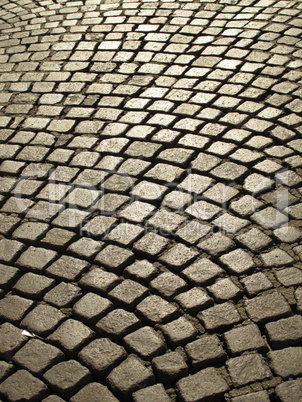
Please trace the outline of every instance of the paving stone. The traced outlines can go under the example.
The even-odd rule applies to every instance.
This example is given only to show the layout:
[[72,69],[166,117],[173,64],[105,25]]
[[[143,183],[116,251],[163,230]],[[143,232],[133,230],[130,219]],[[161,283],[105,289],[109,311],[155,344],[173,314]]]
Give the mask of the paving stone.
[[123,246],[128,246],[141,236],[144,231],[144,229],[140,226],[128,223],[120,223],[111,230],[109,234],[105,237],[105,240],[109,240],[110,241],[115,242]]
[[150,359],[157,355],[164,353],[166,349],[164,341],[160,335],[151,327],[143,327],[132,333],[125,336],[123,341],[127,348],[133,353],[138,354],[141,358],[146,359]]
[[263,262],[265,267],[270,267],[274,266],[278,267],[291,264],[294,261],[292,257],[287,253],[281,249],[275,249],[266,253],[262,253],[260,256]]
[[252,251],[258,251],[262,249],[266,248],[272,245],[273,243],[272,239],[260,230],[257,228],[253,228],[248,231],[244,233],[237,236],[238,241],[241,243]]
[[297,241],[301,238],[302,234],[300,230],[294,226],[286,225],[282,227],[275,230],[274,231],[274,236],[276,236],[280,241],[288,243],[293,243]]
[[187,284],[183,279],[176,275],[171,272],[163,272],[150,282],[150,285],[153,290],[166,299],[171,300],[174,296],[187,288]]
[[219,331],[230,327],[242,321],[241,317],[235,306],[232,302],[225,302],[225,303],[213,306],[201,312],[197,315],[198,319],[202,322],[208,331]]
[[97,321],[103,316],[109,312],[113,308],[113,304],[107,299],[95,294],[96,293],[90,293],[85,294],[82,298],[73,305],[73,310],[76,317],[89,323],[94,323]]
[[34,333],[43,337],[47,336],[50,332],[54,330],[66,317],[61,311],[51,306],[44,304],[38,304],[34,309],[29,312],[21,322],[21,325],[28,329],[30,331]]
[[68,256],[61,256],[58,260],[51,264],[46,270],[47,273],[56,278],[69,281],[75,281],[80,278],[80,277],[88,268],[89,264],[85,261]]
[[155,357],[152,361],[152,363],[156,372],[164,383],[174,382],[188,374],[188,367],[182,355],[177,352],[168,352],[160,356]]
[[145,260],[137,260],[123,271],[123,274],[125,278],[129,278],[138,282],[140,282],[145,285],[149,283],[157,274],[158,273],[158,269],[150,262],[148,260],[144,259]]
[[224,393],[228,391],[229,387],[228,385],[221,375],[217,372],[215,368],[206,368],[193,375],[187,377],[182,379],[176,384],[176,388],[177,392],[180,396],[181,400],[188,402],[193,400],[200,401],[205,400],[211,398],[221,398]]
[[190,364],[194,371],[198,371],[202,368],[225,361],[227,357],[222,344],[219,339],[216,335],[209,335],[200,338],[194,341],[189,343],[185,346],[185,350],[188,356]]
[[10,360],[17,350],[21,348],[22,346],[28,339],[25,335],[22,335],[22,330],[15,326],[7,322],[0,325],[0,354],[2,358],[6,360]]
[[106,386],[96,382],[91,382],[85,386],[70,399],[71,402],[83,402],[88,400],[92,402],[96,402],[101,399],[102,401],[107,402],[117,402],[118,400],[109,390]]
[[96,329],[102,334],[106,334],[112,336],[117,339],[124,336],[129,333],[137,329],[141,326],[140,320],[136,316],[135,314],[126,311],[122,309],[115,309],[107,314],[107,315],[99,320],[96,325]]
[[28,370],[35,375],[41,375],[48,369],[55,364],[64,359],[64,356],[61,350],[38,339],[31,339],[13,356],[13,362],[18,365]]
[[111,270],[115,272],[120,273],[123,268],[134,260],[134,254],[130,250],[113,245],[108,245],[95,257],[95,261],[107,267]]
[[108,272],[103,269],[95,267],[86,274],[83,275],[79,283],[82,286],[87,289],[101,294],[106,295],[109,290],[113,288],[116,284],[120,282],[120,279],[114,273]]
[[268,348],[264,338],[263,338],[257,325],[251,324],[240,326],[241,327],[234,328],[224,334],[224,338],[229,352],[234,356],[238,355],[246,351],[255,350],[262,352],[268,350]]
[[227,269],[228,270],[229,270],[231,274],[239,275],[251,271],[255,266],[255,264],[251,256],[242,249],[237,249],[232,251],[227,254],[222,255],[219,259],[222,263],[226,265]]
[[247,312],[250,317],[254,322],[259,323],[263,323],[271,320],[275,320],[279,318],[288,317],[291,313],[291,309],[289,305],[283,296],[277,291],[272,291],[274,292],[262,294],[252,299],[246,301],[245,306]]
[[178,315],[176,307],[172,304],[160,297],[155,295],[151,295],[146,298],[141,302],[137,305],[136,310],[137,314],[141,316],[149,322],[153,324],[158,323],[162,323],[170,321]]
[[194,287],[193,288],[176,296],[174,299],[183,308],[185,312],[192,314],[196,313],[204,309],[213,305],[213,301],[204,290]]
[[289,347],[281,350],[271,351],[268,356],[270,360],[272,369],[276,374],[284,379],[301,375],[301,359],[302,347]]
[[280,348],[297,345],[301,344],[301,335],[302,317],[296,314],[295,316],[279,320],[275,322],[267,323],[265,326],[266,333],[273,348]]
[[14,366],[11,364],[4,361],[1,361],[0,366],[0,378],[1,382],[7,377],[14,371]]
[[152,399],[152,400],[160,402],[163,401],[163,402],[167,402],[171,400],[167,393],[166,392],[162,384],[157,384],[134,392],[132,396],[134,401],[137,402],[148,400]]
[[300,379],[296,379],[279,384],[275,389],[275,393],[278,399],[282,402],[288,402],[301,399],[302,395],[302,386],[301,381]]
[[256,273],[248,276],[242,279],[241,280],[244,286],[247,293],[250,297],[256,296],[257,294],[261,292],[269,289],[273,287],[272,283],[265,274],[261,272]]
[[279,282],[286,287],[292,286],[301,285],[302,281],[302,272],[300,269],[293,267],[288,267],[290,268],[286,268],[276,271],[275,274],[276,277]]
[[64,396],[68,396],[72,390],[78,387],[87,383],[90,379],[91,375],[88,369],[73,359],[68,361],[62,362],[57,364],[51,368],[43,375],[43,379],[52,387],[58,392]]
[[233,240],[230,238],[218,232],[219,233],[212,233],[211,236],[206,239],[201,241],[198,245],[198,247],[210,254],[210,255],[215,256],[221,255],[222,253],[234,248],[236,246]]
[[140,199],[151,202],[153,201],[153,202],[162,198],[163,194],[167,192],[167,187],[150,181],[143,180],[140,183],[133,187],[131,191],[132,197],[135,197],[135,200]]
[[137,390],[145,387],[151,385],[154,381],[154,377],[152,372],[149,368],[144,366],[141,361],[134,357],[130,356],[110,373],[107,380],[112,390],[124,397]]
[[178,167],[163,163],[158,163],[150,170],[144,175],[146,178],[158,180],[161,182],[168,183],[172,183],[177,179],[183,174],[184,170]]
[[116,219],[112,217],[100,215],[99,215],[86,222],[85,221],[81,229],[83,232],[89,234],[89,236],[98,237],[108,232],[112,226],[116,221]]
[[176,347],[180,345],[183,345],[192,340],[196,338],[198,332],[194,326],[184,317],[181,317],[176,320],[169,323],[161,326],[161,329],[164,334],[173,347]]
[[2,289],[6,289],[11,287],[17,280],[20,275],[20,271],[16,268],[7,265],[1,264],[0,265],[0,288]]
[[256,400],[260,402],[269,402],[270,400],[269,395],[267,391],[258,391],[260,392],[255,392],[232,398],[232,402],[249,402],[256,401]]
[[24,247],[24,244],[20,242],[19,241],[2,238],[0,241],[0,248],[1,260],[4,262],[11,262],[17,258],[21,251]]
[[52,305],[59,308],[66,308],[71,306],[75,301],[81,297],[82,293],[81,288],[70,283],[62,282],[57,285],[58,286],[53,287],[50,291],[45,294],[43,300]]
[[263,357],[260,354],[256,353],[254,354],[249,354],[242,356],[236,357],[229,360],[226,364],[232,380],[235,386],[241,386],[258,381],[260,381],[271,377],[271,372],[269,368],[265,362]]
[[103,377],[110,372],[112,368],[116,367],[119,363],[125,359],[127,355],[123,347],[120,346],[105,338],[101,338],[93,341],[88,345],[79,353],[79,357],[82,362],[89,367],[90,370],[94,372],[99,376]]
[[174,246],[168,250],[160,257],[160,261],[175,269],[179,270],[183,268],[193,261],[199,254],[197,251],[184,245],[180,243],[179,243]]
[[30,246],[25,252],[23,252],[17,261],[17,264],[30,269],[34,271],[40,272],[45,269],[48,264],[57,257],[57,253],[55,251],[39,247]]
[[221,267],[214,263],[210,260],[206,258],[203,258],[196,261],[188,267],[181,272],[189,281],[191,283],[197,286],[201,286],[206,285],[212,282],[220,275],[224,272]]
[[134,250],[140,253],[144,256],[146,255],[151,258],[156,258],[158,254],[159,254],[166,248],[169,243],[169,240],[165,237],[161,236],[156,233],[152,232],[149,232],[134,244]]
[[31,308],[33,306],[34,302],[28,299],[15,295],[10,294],[0,300],[0,317],[5,321],[9,321],[16,324],[20,322],[25,315]]
[[132,309],[143,299],[148,295],[148,289],[142,285],[134,281],[126,279],[111,290],[107,295],[114,300],[117,304],[127,308]]
[[50,335],[46,338],[53,342],[63,349],[67,353],[72,353],[79,349],[83,344],[88,342],[89,339],[93,337],[94,333],[86,326],[77,320],[71,319],[67,319]]
[[215,284],[212,285],[207,288],[214,297],[217,302],[223,302],[229,300],[236,299],[242,294],[242,290],[230,279],[229,278],[225,278],[216,281]]
[[0,394],[4,395],[7,398],[12,401],[17,401],[22,399],[35,401],[40,400],[46,396],[48,392],[48,388],[42,381],[35,377],[26,370],[19,370],[11,376],[6,379],[0,386]]

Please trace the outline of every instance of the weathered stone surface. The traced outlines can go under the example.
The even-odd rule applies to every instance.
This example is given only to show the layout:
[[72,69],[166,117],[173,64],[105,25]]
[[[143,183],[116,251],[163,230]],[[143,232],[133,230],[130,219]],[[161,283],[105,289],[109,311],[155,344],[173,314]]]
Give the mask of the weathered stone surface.
[[301,375],[302,365],[301,367],[302,355],[302,347],[289,347],[284,349],[273,351],[269,353],[269,357],[271,361],[271,365],[274,372],[278,375],[285,379],[287,378]]

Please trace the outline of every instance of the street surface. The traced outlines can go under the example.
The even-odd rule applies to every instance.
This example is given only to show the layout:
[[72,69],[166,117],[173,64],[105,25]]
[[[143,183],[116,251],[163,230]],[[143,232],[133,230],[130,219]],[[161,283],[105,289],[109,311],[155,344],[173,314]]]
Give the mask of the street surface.
[[79,0],[0,0],[0,377],[0,401],[89,402],[99,401],[172,402],[223,401],[235,402],[302,402],[302,248],[301,244],[302,192],[302,1],[261,0],[179,0],[175,1]]

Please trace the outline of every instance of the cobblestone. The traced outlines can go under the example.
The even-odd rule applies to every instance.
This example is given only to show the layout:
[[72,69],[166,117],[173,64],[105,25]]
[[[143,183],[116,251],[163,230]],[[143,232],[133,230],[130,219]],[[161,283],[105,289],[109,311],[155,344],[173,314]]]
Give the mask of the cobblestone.
[[301,294],[301,145],[301,6],[299,2],[230,0],[154,2],[46,0],[12,1],[0,4],[1,29],[0,46],[0,237],[0,400],[86,401],[149,400],[193,401],[220,400],[240,401],[297,400],[300,394]]

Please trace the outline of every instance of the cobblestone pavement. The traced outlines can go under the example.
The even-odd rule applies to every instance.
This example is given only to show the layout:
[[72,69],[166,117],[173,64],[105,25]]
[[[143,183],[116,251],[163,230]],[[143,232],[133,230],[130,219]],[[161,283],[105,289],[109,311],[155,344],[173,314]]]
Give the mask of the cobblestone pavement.
[[0,210],[0,399],[4,401],[106,401],[162,402],[169,401],[297,402],[302,400],[302,249],[301,242],[302,58],[302,2],[266,0],[169,1],[85,0],[0,0],[0,128]]

